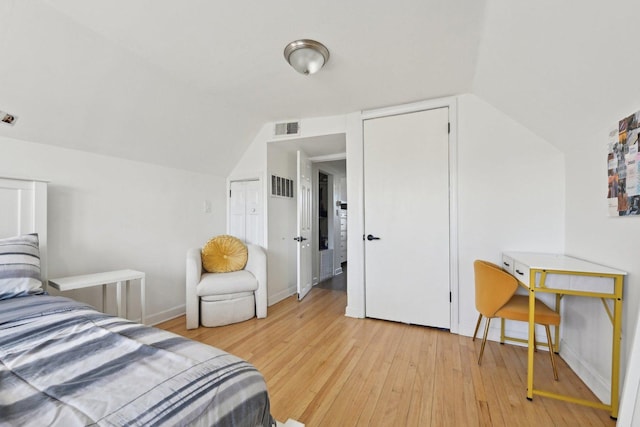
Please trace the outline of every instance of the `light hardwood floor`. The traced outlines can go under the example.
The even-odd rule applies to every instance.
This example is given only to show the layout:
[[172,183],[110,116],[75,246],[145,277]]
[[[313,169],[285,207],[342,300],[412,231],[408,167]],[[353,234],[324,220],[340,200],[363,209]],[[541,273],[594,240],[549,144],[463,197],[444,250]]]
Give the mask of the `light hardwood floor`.
[[[272,414],[277,420],[296,419],[310,426],[616,426],[607,412],[537,396],[531,402],[526,399],[526,348],[489,342],[486,347],[482,366],[476,365],[480,342],[441,330],[371,319],[356,319],[345,317],[346,296],[344,292],[315,288],[301,303],[294,296],[270,307],[267,319],[256,319],[223,327],[186,330],[184,316],[164,323],[159,327],[222,349],[248,360],[263,373],[269,390]],[[579,397],[592,399],[593,395],[559,357],[559,381],[554,383],[548,355],[541,350],[536,357],[536,387],[561,391],[569,391]]]

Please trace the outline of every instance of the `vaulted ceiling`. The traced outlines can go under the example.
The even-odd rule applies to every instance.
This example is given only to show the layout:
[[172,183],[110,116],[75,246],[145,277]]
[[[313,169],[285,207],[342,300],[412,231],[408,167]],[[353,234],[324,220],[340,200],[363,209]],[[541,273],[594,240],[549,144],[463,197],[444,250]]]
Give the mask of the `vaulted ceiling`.
[[[469,92],[477,94],[561,148],[572,148],[562,131],[573,128],[574,135],[593,131],[621,112],[625,114],[638,109],[639,92],[635,32],[632,19],[640,10],[639,1],[583,2],[573,6],[549,0],[525,3],[505,0],[425,0],[369,1],[363,0],[311,2],[296,0],[218,2],[203,0],[180,2],[164,0],[0,0],[0,109],[19,116],[15,126],[0,126],[0,135],[174,167],[226,176],[265,122],[332,115]],[[323,71],[309,77],[298,74],[283,60],[284,45],[298,38],[313,38],[327,45],[332,55]]]

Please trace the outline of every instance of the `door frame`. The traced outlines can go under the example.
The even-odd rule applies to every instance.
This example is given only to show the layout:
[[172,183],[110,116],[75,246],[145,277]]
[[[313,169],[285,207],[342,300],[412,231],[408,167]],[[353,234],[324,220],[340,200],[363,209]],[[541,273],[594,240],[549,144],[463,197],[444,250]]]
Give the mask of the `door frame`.
[[[449,197],[449,108],[439,108],[367,119],[364,123],[365,156],[364,167],[364,198],[365,256],[366,316],[376,318],[446,329],[451,328],[451,307]],[[390,198],[397,202],[404,199],[402,220],[397,223],[397,210],[388,203]],[[381,238],[380,242],[369,242],[370,232]],[[397,262],[399,268],[389,268]],[[403,249],[408,253],[399,256]],[[425,238],[424,244],[417,242]]]
[[[363,167],[364,143],[363,134],[364,120],[369,119],[440,108],[448,108],[450,128],[449,141],[449,264],[451,299],[450,320],[450,331],[458,334],[459,324],[459,284],[458,209],[458,196],[457,121],[457,98],[453,97],[443,98],[366,111],[361,112],[359,123],[359,139],[357,149],[358,153],[349,153],[349,146],[347,147],[349,159],[358,159],[360,166],[352,165],[351,173],[358,173],[357,185],[360,195],[358,203],[363,203],[364,191],[364,172]],[[348,227],[348,244],[349,262],[356,261],[352,255],[356,249],[359,254],[357,262],[361,265],[358,269],[350,268],[347,315],[355,317],[365,317],[365,312],[364,243],[362,239],[362,232],[364,221],[364,209],[358,209],[360,227]],[[353,277],[353,273],[360,275],[360,277]],[[348,181],[350,174],[347,169]],[[355,248],[356,241],[360,244]],[[361,285],[356,288],[355,283]]]

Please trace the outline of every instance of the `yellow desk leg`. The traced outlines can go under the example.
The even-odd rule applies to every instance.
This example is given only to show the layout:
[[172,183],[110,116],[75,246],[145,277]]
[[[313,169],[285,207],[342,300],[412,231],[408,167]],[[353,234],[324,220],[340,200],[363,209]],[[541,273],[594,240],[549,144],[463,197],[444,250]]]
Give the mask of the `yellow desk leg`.
[[[560,328],[559,323],[558,325],[554,327],[555,332],[554,337],[554,347],[553,351],[557,354],[559,354],[559,344]],[[560,314],[560,306],[562,298],[562,294],[556,294],[555,309],[556,313]]]
[[[534,356],[535,344],[534,340],[535,322],[534,323],[535,315],[535,293],[532,287],[529,291],[529,310],[528,353],[527,383],[527,400],[533,400],[533,382]],[[535,276],[533,272],[530,274],[533,276],[530,282],[530,286],[535,286]]]
[[622,313],[622,298],[623,276],[615,276],[614,322],[613,337],[611,389],[611,418],[617,419],[619,407],[619,367],[620,355],[621,335]]

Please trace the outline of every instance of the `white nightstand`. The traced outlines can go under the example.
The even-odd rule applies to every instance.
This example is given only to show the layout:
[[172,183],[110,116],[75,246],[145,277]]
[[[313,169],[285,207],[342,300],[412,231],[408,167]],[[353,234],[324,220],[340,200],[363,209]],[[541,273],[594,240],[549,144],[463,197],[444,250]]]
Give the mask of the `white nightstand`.
[[[60,291],[65,291],[90,287],[101,285],[103,293],[102,304],[102,310],[104,313],[106,296],[106,285],[113,283],[117,284],[116,285],[117,315],[122,318],[122,283],[126,282],[126,289],[125,298],[128,293],[129,283],[133,280],[140,280],[140,287],[141,323],[145,324],[145,273],[134,270],[118,270],[84,275],[72,276],[48,280],[48,284]],[[127,310],[129,304],[127,300]]]

